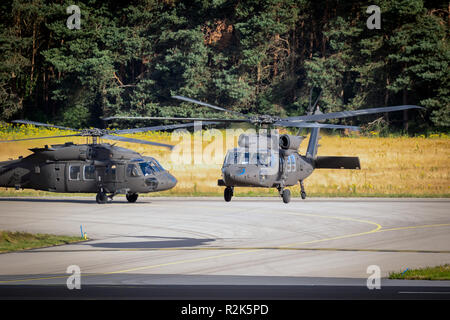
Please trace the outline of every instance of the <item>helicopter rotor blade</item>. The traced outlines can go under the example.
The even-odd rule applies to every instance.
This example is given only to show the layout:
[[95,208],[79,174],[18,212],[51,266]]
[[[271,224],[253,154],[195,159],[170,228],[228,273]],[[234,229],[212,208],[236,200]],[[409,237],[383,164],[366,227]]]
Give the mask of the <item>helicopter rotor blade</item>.
[[111,135],[104,135],[100,137],[103,139],[114,140],[123,142],[127,142],[143,144],[151,145],[156,146],[169,148],[171,151],[175,146],[156,142],[139,139],[137,139],[126,137]]
[[0,140],[0,143],[9,142],[25,141],[32,140],[46,139],[59,138],[72,137],[79,136],[83,136],[80,134],[74,134],[70,135],[66,135],[54,136],[50,136],[31,138],[16,139],[10,140]]
[[319,94],[317,97],[313,105],[312,102],[312,96],[314,91],[314,87],[311,87],[310,91],[309,100],[309,104],[307,112],[307,115],[311,115],[315,113],[314,110],[317,104],[318,103],[323,91],[321,88]]
[[311,110],[311,106],[313,90],[314,89],[313,86],[310,90],[309,100],[308,113],[308,114],[312,114]]
[[280,119],[283,121],[318,121],[328,119],[334,119],[359,116],[370,114],[398,111],[412,109],[425,109],[419,106],[413,105],[399,105],[401,106],[396,106],[375,108],[347,111],[329,113],[321,114],[317,114],[301,116],[297,116]]
[[78,132],[76,131],[81,131],[79,130],[67,127],[54,125],[43,123],[33,121],[25,120],[13,120],[12,123],[24,124],[38,126],[48,127],[55,128],[63,130],[68,130]]
[[314,112],[314,110],[321,97],[323,90],[320,90],[319,94],[313,105],[310,109],[311,114],[315,113]]
[[209,121],[230,122],[248,122],[248,119],[233,119],[211,118],[198,118],[192,117],[194,118],[186,117],[146,117],[148,116],[140,117],[139,117],[117,116],[112,116],[110,117],[106,117],[101,119],[105,121],[114,120],[165,120],[178,121],[176,120],[185,121],[185,120],[192,121]]
[[[153,131],[159,131],[175,129],[182,128],[192,127],[196,125],[195,123],[188,123],[184,124],[162,125],[160,126],[146,127],[130,129],[118,130],[112,130],[111,133],[120,134],[129,134],[142,132]],[[218,124],[218,122],[202,122],[202,125],[207,124],[205,125],[214,124]]]
[[290,127],[303,128],[313,128],[334,129],[348,129],[352,131],[359,131],[361,127],[355,126],[340,125],[328,124],[322,124],[316,123],[302,122],[284,121],[280,121],[273,124],[276,126]]
[[230,110],[220,107],[203,102],[193,99],[182,96],[172,96],[172,98],[188,102],[200,105],[206,106],[213,109],[221,111],[227,112],[241,116],[246,117],[248,117],[243,114],[235,111]]

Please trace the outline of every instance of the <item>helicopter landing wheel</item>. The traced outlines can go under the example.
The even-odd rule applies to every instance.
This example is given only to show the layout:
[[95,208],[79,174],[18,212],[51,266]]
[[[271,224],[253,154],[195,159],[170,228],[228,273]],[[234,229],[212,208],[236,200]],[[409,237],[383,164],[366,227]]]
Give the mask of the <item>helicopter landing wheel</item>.
[[287,204],[288,203],[289,203],[291,198],[291,194],[289,189],[284,189],[282,192],[282,196],[283,202]]
[[96,198],[96,202],[99,204],[103,204],[107,203],[108,199],[108,197],[106,193],[104,192],[99,192],[98,194],[97,192]]
[[126,194],[126,199],[127,199],[129,203],[134,203],[136,202],[138,198],[138,194],[137,193],[134,193],[130,194]]
[[303,182],[304,181],[300,180],[301,192],[301,197],[303,200],[306,199],[306,194],[305,189],[303,183]]
[[224,191],[224,198],[226,202],[230,202],[232,198],[233,194],[233,188],[231,187],[226,187]]

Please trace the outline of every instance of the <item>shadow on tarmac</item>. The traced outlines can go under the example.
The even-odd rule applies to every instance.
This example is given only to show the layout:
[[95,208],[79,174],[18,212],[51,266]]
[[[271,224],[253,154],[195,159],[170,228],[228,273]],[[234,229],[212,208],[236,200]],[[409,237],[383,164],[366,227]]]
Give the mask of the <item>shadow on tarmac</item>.
[[[36,198],[23,197],[15,198],[0,198],[0,202],[21,202],[44,203],[64,203],[87,204],[93,204],[98,205],[95,199],[95,195],[91,198],[82,199],[78,198],[73,199],[71,198]],[[148,204],[153,202],[144,199],[140,199],[135,203],[130,203],[124,198],[118,198],[102,205],[119,204],[128,204],[132,205],[141,204]]]
[[82,244],[96,248],[123,249],[144,249],[167,248],[194,247],[204,245],[214,241],[216,241],[216,239],[176,237],[142,236],[144,237],[130,237],[133,238],[144,238],[152,241],[144,241],[122,242],[112,242],[90,243]]

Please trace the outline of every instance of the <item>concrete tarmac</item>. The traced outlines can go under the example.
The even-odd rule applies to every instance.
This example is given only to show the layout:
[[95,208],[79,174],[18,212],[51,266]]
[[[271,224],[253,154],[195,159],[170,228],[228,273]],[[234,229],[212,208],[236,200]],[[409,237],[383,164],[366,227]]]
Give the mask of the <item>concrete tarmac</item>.
[[[249,288],[250,299],[255,286],[268,293],[271,285],[275,289],[273,298],[308,298],[308,291],[293,290],[294,287],[305,288],[329,286],[334,288],[355,287],[354,296],[370,298],[373,291],[366,288],[368,276],[373,275],[374,266],[380,271],[382,288],[401,288],[388,293],[387,298],[417,298],[417,292],[429,291],[425,297],[450,298],[450,281],[395,281],[385,279],[390,272],[450,263],[450,201],[446,199],[310,198],[305,200],[295,199],[287,205],[278,198],[235,198],[228,204],[220,198],[160,198],[142,197],[132,205],[119,196],[106,205],[98,205],[93,198],[69,197],[64,198],[0,198],[0,229],[4,230],[71,235],[80,235],[80,225],[87,234],[89,241],[73,244],[11,253],[0,254],[0,298],[17,297],[30,291],[29,287],[50,289],[54,286],[65,287],[70,274],[66,273],[69,266],[76,265],[81,270],[81,285],[93,288],[101,287],[107,293],[106,287],[124,289],[123,298],[130,285],[153,289],[157,286],[174,286],[177,295],[172,297],[169,290],[165,298],[202,298],[207,291],[192,295],[203,287],[215,286],[218,295],[211,296],[216,299],[238,297],[232,292],[221,297],[219,288]],[[324,296],[312,292],[310,297],[327,298],[352,298],[352,292],[324,290]],[[148,291],[144,298],[159,298]],[[271,294],[261,296],[270,300]],[[408,294],[408,287],[416,289]],[[394,291],[403,296],[392,296]],[[10,286],[17,286],[13,292]]]

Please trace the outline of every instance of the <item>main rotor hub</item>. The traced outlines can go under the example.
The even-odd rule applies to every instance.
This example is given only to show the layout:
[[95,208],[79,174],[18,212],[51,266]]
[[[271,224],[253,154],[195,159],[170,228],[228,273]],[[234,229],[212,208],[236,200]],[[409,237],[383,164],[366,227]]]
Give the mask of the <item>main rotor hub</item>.
[[280,118],[275,116],[267,115],[260,115],[258,116],[253,116],[249,118],[250,122],[255,125],[270,125],[278,121],[280,121]]
[[89,129],[85,129],[80,132],[81,135],[84,136],[100,137],[108,133],[108,131],[103,129],[93,128]]

